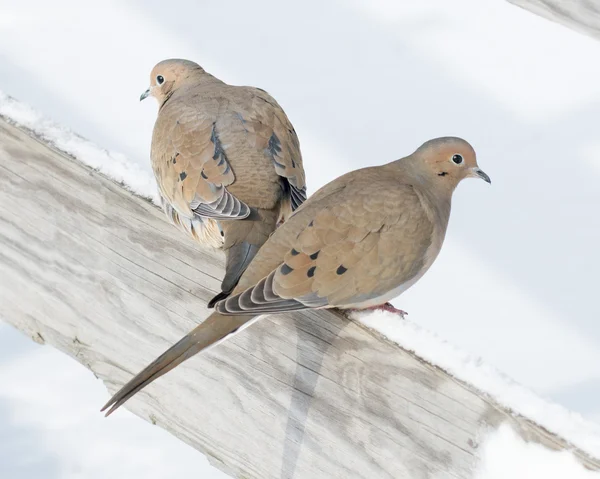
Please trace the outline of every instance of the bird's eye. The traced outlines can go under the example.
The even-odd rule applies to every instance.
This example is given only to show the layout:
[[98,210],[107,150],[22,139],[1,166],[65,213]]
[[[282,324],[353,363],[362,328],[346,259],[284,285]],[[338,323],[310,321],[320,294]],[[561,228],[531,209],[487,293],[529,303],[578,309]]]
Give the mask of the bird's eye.
[[164,77],[160,75],[159,74],[156,78],[157,84],[160,85],[164,83]]
[[456,164],[457,165],[459,165],[463,163],[463,158],[461,155],[457,154],[454,154],[452,158],[452,162]]

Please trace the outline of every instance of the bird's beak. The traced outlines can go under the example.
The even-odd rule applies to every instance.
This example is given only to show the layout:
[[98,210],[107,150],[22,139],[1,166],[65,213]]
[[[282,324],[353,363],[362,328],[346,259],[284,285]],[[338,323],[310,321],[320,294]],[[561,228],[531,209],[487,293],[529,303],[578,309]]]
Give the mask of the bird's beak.
[[150,95],[150,88],[148,88],[140,97],[140,101],[144,100],[146,98]]
[[482,179],[488,183],[491,184],[491,180],[490,178],[484,171],[477,167],[474,167],[470,169],[470,173],[468,176]]

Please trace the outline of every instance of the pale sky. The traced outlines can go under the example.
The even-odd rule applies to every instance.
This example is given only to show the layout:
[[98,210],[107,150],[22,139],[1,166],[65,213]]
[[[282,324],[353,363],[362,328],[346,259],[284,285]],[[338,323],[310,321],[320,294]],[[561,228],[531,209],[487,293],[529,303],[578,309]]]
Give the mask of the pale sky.
[[[273,0],[207,2],[183,0],[140,0],[95,2],[23,0],[16,2],[0,0],[0,89],[69,127],[100,145],[123,153],[148,169],[149,145],[157,105],[137,100],[148,84],[149,71],[156,62],[169,57],[190,58],[229,83],[259,86],[270,92],[286,110],[300,137],[311,192],[343,172],[363,166],[388,162],[412,152],[420,143],[435,136],[456,135],[471,141],[478,153],[480,166],[492,177],[492,186],[476,181],[462,183],[455,196],[447,239],[439,259],[422,281],[395,302],[415,322],[488,361],[524,385],[591,418],[600,418],[600,304],[597,297],[600,232],[600,141],[597,134],[600,111],[600,62],[600,43],[499,0],[431,0],[401,3],[394,0],[281,2]],[[27,467],[44,468],[55,478],[131,477],[113,467],[151,463],[145,478],[164,477],[160,471],[176,463],[182,471],[197,471],[204,458],[165,433],[129,416],[102,422],[96,410],[109,397],[103,386],[84,369],[52,349],[35,347],[3,326],[0,335],[0,369],[0,446],[15,477],[32,477]],[[59,363],[71,379],[62,392],[45,385]],[[2,450],[16,436],[35,454],[28,464],[17,463],[17,446]],[[79,413],[58,431],[52,417],[71,418],[75,408]],[[73,443],[80,449],[75,459],[67,452]],[[76,440],[91,429],[88,443]],[[126,460],[120,451],[134,443]]]

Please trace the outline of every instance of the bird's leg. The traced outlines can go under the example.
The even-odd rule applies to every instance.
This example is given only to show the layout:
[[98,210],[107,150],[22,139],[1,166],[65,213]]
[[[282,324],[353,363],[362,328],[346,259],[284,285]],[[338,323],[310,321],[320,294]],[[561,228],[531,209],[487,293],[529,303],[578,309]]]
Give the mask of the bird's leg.
[[408,313],[402,310],[395,308],[391,303],[387,302],[383,304],[366,308],[363,309],[363,311],[371,310],[376,311],[384,311],[400,315],[403,319]]

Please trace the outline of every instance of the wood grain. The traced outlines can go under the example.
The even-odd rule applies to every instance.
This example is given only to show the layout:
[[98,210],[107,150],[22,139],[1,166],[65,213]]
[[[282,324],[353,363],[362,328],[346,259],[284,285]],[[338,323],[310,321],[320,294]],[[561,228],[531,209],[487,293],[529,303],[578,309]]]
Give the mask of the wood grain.
[[596,0],[508,0],[508,2],[548,19],[600,40],[600,3]]
[[[523,418],[513,415],[485,396],[365,328],[337,314],[323,311],[266,317],[231,340],[191,360],[149,386],[126,405],[136,414],[166,429],[208,456],[213,464],[238,478],[411,478],[418,479],[470,478],[481,435],[507,421],[525,438],[558,450],[569,446],[566,442]],[[207,315],[206,302],[218,290],[224,261],[220,252],[202,249],[175,230],[156,207],[28,134],[0,120],[0,315],[38,341],[45,341],[87,366],[113,392]],[[590,469],[600,469],[600,462],[574,449],[578,458]]]

